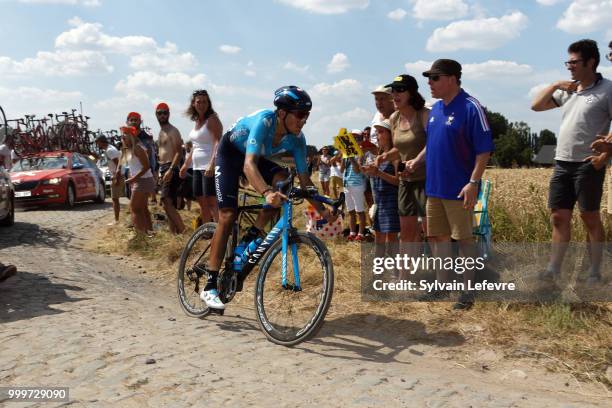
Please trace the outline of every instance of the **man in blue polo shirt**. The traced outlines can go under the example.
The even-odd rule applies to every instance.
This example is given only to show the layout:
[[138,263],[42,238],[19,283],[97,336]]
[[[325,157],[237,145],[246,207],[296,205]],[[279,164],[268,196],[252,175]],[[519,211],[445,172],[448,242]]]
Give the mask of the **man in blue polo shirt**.
[[[406,164],[410,170],[416,167],[425,159],[426,173],[425,193],[428,198],[426,209],[428,239],[433,245],[436,256],[443,256],[451,239],[457,240],[464,256],[475,257],[473,234],[473,209],[477,199],[481,178],[494,147],[491,133],[484,109],[477,100],[465,92],[461,87],[461,66],[458,62],[448,59],[439,59],[434,62],[430,70],[422,74],[427,77],[432,96],[440,100],[434,104],[429,115],[426,148],[417,158]],[[454,309],[470,309],[474,302],[474,293],[462,292]],[[449,295],[444,291],[430,292],[424,299],[439,300]],[[474,281],[475,273],[473,269],[464,271],[464,283],[467,289],[468,281]],[[438,270],[437,281],[442,282],[448,281],[448,271]]]

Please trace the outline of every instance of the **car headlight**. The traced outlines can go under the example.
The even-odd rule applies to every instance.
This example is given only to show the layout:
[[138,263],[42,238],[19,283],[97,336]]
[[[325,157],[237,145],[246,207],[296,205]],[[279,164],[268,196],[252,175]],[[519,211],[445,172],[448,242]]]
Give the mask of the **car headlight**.
[[42,184],[57,185],[61,183],[61,178],[50,178],[52,179],[47,179],[42,181]]

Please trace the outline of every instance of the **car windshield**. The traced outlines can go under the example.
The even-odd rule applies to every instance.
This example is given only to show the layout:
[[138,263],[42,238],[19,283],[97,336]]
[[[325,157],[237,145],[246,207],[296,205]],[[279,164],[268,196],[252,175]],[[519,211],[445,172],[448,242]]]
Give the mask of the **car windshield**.
[[12,172],[25,171],[41,170],[52,169],[57,169],[66,168],[67,164],[67,158],[64,156],[48,156],[44,157],[35,157],[25,158],[18,161],[12,168]]

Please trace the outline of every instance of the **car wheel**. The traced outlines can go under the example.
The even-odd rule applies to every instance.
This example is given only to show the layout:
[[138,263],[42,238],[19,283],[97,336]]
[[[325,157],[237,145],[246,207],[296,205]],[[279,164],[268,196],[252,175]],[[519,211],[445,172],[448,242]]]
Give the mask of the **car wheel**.
[[106,190],[104,180],[99,180],[99,183],[97,187],[98,192],[96,197],[94,200],[95,203],[101,204],[105,202],[106,196]]
[[9,202],[9,211],[7,215],[4,219],[0,220],[0,226],[5,227],[6,227],[10,226],[14,224],[15,214],[15,207],[14,198],[12,195],[11,198]]
[[67,188],[66,199],[65,203],[66,207],[70,208],[74,207],[74,206],[76,199],[74,187],[72,183],[69,183]]

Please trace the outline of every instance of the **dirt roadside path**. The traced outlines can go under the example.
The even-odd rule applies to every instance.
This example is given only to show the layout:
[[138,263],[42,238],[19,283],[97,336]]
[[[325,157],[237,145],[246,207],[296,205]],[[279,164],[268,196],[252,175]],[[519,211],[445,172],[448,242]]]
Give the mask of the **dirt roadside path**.
[[[139,260],[86,252],[83,246],[93,230],[110,217],[110,205],[100,206],[84,204],[71,211],[55,210],[17,212],[15,226],[0,230],[0,260],[18,265],[19,274],[0,284],[0,386],[70,386],[70,406],[172,407],[193,406],[305,406],[506,407],[604,407],[612,403],[606,391],[594,385],[579,383],[568,375],[549,373],[526,360],[500,361],[493,350],[481,349],[478,354],[484,364],[465,366],[452,357],[462,350],[436,337],[429,339],[423,327],[419,336],[411,335],[411,325],[380,321],[367,315],[328,321],[317,337],[310,342],[291,349],[268,343],[258,328],[252,308],[230,306],[223,317],[216,316],[202,320],[185,317],[177,303],[174,287],[151,279]],[[62,406],[56,403],[14,405],[17,406]],[[0,401],[0,405],[11,407],[12,403]],[[154,359],[156,363],[146,364],[147,359]]]

